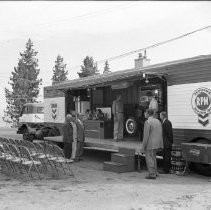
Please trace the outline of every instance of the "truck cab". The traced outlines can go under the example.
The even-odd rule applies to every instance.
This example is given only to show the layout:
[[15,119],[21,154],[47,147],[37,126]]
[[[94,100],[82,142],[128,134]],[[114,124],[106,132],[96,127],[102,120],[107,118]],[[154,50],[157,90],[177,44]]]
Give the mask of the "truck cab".
[[42,103],[28,103],[24,105],[21,113],[21,117],[19,118],[19,122],[20,124],[29,123],[44,123],[44,104]]

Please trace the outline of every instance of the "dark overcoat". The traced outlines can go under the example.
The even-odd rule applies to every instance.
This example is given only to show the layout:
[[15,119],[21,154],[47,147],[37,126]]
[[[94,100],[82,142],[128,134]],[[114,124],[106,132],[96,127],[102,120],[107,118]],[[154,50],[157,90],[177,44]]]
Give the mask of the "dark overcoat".
[[73,130],[72,125],[68,122],[64,124],[63,129],[63,142],[66,143],[72,143],[73,141]]
[[163,138],[164,148],[171,148],[173,143],[173,136],[172,123],[167,119],[163,122],[162,126],[163,130]]

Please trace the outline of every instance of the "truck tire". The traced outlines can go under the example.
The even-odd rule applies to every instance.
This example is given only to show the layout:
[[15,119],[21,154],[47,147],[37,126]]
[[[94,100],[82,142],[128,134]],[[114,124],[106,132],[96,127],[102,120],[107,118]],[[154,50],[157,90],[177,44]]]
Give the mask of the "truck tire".
[[35,136],[32,134],[26,133],[23,134],[23,139],[28,141],[32,141],[31,142],[35,139]]
[[129,136],[133,136],[136,135],[137,129],[137,123],[134,117],[128,117],[128,118],[125,123],[125,128],[126,132]]
[[53,127],[52,127],[49,132],[48,135],[49,136],[59,136],[60,134],[59,130],[57,129],[59,128]]
[[[196,163],[194,162],[192,163],[191,164],[191,168],[196,172],[199,174],[207,176],[211,176],[211,164]],[[210,142],[208,139],[198,139],[193,142],[195,142],[205,144],[211,144],[211,140]]]

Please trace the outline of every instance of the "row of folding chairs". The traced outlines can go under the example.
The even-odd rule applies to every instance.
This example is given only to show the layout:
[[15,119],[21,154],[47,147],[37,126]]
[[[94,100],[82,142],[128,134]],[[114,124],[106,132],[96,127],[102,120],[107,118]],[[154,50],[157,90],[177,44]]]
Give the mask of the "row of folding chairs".
[[63,152],[61,148],[54,144],[50,144],[46,142],[40,143],[34,143],[24,140],[19,140],[8,138],[4,138],[0,137],[0,156],[1,166],[5,168],[14,173],[22,173],[26,172],[30,178],[33,178],[32,171],[36,172],[39,178],[41,179],[41,173],[47,173],[49,167],[56,170],[57,174],[61,171],[60,168],[63,170],[64,174],[68,174],[73,176],[73,173],[70,167],[70,163],[74,161],[65,158]]

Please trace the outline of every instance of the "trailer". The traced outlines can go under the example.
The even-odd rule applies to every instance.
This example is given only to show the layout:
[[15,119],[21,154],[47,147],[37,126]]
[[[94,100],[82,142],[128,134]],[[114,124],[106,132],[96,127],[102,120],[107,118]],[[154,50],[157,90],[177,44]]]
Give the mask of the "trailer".
[[[93,76],[71,80],[44,87],[44,124],[49,128],[57,128],[59,135],[63,135],[61,129],[65,119],[65,115],[69,113],[76,113],[85,114],[87,109],[101,109],[104,113],[106,118],[102,120],[91,119],[84,121],[86,139],[95,139],[94,143],[103,138],[105,144],[107,138],[111,143],[113,136],[113,117],[111,113],[112,102],[118,94],[122,94],[124,105],[124,139],[126,141],[132,138],[137,142],[141,142],[144,122],[144,112],[147,108],[149,104],[146,95],[147,91],[152,91],[159,104],[159,108],[158,112],[167,111],[169,120],[171,121],[173,126],[174,140],[174,145],[183,145],[186,143],[184,151],[184,158],[188,151],[192,151],[193,143],[201,144],[205,146],[211,143],[211,125],[210,121],[211,103],[211,55],[206,55],[157,64],[144,66],[146,60],[148,61],[145,56],[139,55],[139,58],[135,60],[135,68],[103,74],[98,74]],[[199,173],[209,175],[211,174],[211,161],[202,162],[203,158],[198,161],[194,161],[194,167]],[[95,143],[95,148],[99,147],[100,143]],[[211,150],[203,150],[209,154]]]

